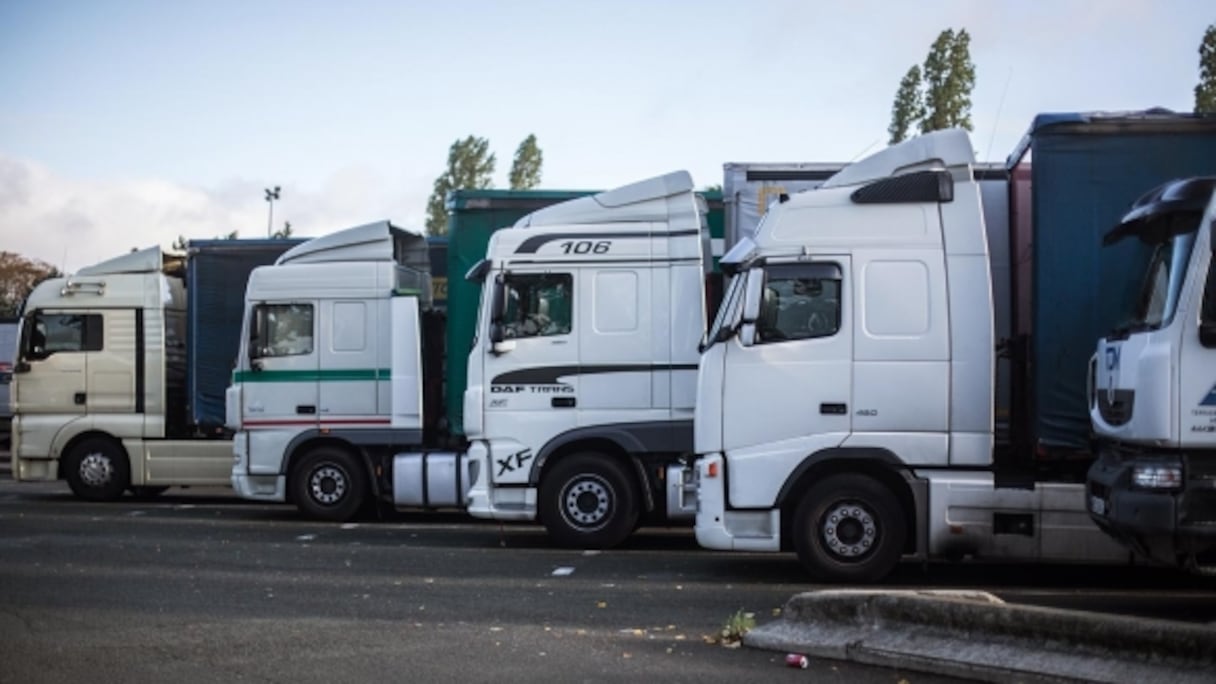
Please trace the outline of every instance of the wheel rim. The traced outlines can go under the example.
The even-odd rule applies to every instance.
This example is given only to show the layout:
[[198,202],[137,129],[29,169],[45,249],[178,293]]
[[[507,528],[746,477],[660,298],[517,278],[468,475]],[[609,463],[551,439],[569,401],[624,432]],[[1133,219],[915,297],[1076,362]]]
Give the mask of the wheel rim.
[[112,481],[114,473],[114,467],[111,459],[100,452],[89,452],[81,461],[79,468],[80,479],[88,487],[103,487]]
[[561,498],[562,514],[568,523],[583,530],[595,530],[607,525],[613,508],[614,492],[610,483],[602,477],[595,475],[583,475],[567,485]]
[[345,471],[333,465],[326,464],[313,470],[309,478],[309,493],[314,500],[323,505],[332,505],[340,501],[345,495],[348,488],[348,478]]
[[867,507],[855,502],[841,502],[829,509],[822,519],[820,526],[820,535],[826,549],[837,558],[846,561],[856,561],[866,556],[875,548],[879,534],[879,527],[875,516]]

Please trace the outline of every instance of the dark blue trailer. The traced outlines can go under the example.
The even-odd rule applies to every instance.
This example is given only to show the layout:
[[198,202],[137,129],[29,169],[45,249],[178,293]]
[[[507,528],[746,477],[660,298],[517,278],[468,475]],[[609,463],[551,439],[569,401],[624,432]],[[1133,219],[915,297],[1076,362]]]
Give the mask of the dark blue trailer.
[[214,240],[191,240],[187,247],[186,283],[187,297],[186,383],[190,426],[201,433],[222,434],[225,415],[225,393],[238,352],[244,307],[245,286],[253,269],[259,266],[273,264],[281,254],[305,240],[298,239],[218,239]]

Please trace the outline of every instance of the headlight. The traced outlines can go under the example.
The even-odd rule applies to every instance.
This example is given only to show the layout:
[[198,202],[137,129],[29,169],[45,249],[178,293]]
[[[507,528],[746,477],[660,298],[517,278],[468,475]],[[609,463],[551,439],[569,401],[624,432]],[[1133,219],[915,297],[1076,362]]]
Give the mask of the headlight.
[[1183,469],[1181,464],[1159,464],[1143,463],[1133,465],[1132,480],[1134,486],[1141,489],[1164,490],[1177,490],[1183,487]]

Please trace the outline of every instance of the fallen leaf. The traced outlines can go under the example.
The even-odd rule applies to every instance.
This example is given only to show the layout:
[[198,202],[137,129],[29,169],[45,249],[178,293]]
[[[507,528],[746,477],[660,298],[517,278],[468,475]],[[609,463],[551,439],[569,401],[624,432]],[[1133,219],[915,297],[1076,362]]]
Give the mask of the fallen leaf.
[[598,601],[596,605],[598,609],[599,608],[602,609],[607,607],[607,602],[605,601]]

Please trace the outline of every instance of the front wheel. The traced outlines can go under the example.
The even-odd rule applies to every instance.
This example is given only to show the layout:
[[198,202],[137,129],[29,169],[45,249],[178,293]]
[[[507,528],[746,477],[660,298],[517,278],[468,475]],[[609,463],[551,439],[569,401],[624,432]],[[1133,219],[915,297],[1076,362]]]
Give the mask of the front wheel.
[[100,437],[92,437],[83,440],[72,447],[64,457],[63,464],[64,476],[74,494],[79,498],[91,501],[116,501],[130,485],[130,467],[126,451],[115,441]]
[[310,518],[340,522],[351,520],[363,505],[367,490],[367,479],[364,469],[358,459],[347,451],[331,447],[321,447],[311,451],[301,459],[293,469],[289,479],[292,498],[300,510]]
[[540,517],[551,538],[562,547],[600,549],[618,545],[630,535],[640,517],[636,487],[620,462],[611,456],[597,453],[584,453],[562,458],[544,478],[539,491]]
[[794,544],[800,561],[816,579],[840,582],[877,582],[890,573],[900,561],[906,537],[906,525],[899,502],[888,488],[874,479],[859,474],[840,474],[825,478],[807,491],[797,507],[793,523]]

